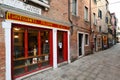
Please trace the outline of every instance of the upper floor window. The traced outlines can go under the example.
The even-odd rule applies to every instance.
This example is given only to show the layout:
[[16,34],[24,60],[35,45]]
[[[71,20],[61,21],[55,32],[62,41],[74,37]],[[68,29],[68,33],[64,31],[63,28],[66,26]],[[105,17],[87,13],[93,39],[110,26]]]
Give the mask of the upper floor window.
[[93,24],[96,25],[96,15],[97,14],[93,13]]
[[101,20],[102,18],[102,11],[100,10],[98,10],[98,16]]
[[108,25],[108,17],[107,18],[106,16],[105,21]]
[[108,10],[108,4],[106,4],[106,10]]
[[84,19],[88,21],[88,9],[85,5],[84,12]]
[[97,4],[97,0],[93,0],[95,4],[96,2]]
[[89,43],[89,41],[88,34],[85,34],[85,45],[88,45]]
[[77,15],[77,0],[72,0],[72,15]]

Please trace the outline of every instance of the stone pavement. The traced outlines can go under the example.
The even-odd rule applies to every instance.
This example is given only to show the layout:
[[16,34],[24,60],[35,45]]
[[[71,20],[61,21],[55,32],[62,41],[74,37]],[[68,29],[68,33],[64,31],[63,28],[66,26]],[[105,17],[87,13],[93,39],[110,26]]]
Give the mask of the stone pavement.
[[32,76],[30,76],[22,80],[120,80],[120,44],[118,44],[114,46],[109,49],[103,51],[97,52],[91,55],[85,56],[69,64],[59,67],[56,69],[52,69],[36,74]]

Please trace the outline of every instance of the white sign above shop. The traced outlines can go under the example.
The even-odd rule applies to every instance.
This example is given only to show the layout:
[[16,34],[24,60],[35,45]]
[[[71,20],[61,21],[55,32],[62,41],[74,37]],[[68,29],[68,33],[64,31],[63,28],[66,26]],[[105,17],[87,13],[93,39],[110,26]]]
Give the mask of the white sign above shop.
[[1,0],[0,1],[2,1],[2,4],[8,5],[13,7],[27,11],[33,13],[40,15],[41,15],[41,9],[34,6],[30,5],[18,0]]

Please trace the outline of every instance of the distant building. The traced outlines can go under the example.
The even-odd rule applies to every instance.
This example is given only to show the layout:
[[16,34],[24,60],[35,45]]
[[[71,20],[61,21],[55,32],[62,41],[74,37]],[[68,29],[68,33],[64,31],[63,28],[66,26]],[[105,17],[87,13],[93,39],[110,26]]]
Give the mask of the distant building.
[[116,25],[118,25],[116,29],[116,32],[117,42],[120,43],[120,23],[118,21],[118,24]]
[[108,25],[108,48],[112,46],[113,32],[112,34],[113,31],[111,21],[111,14],[108,10],[106,17],[106,22]]
[[112,32],[113,36],[112,43],[113,45],[116,44],[116,33],[117,23],[118,21],[116,17],[115,13],[111,13],[111,18],[112,30],[113,28]]

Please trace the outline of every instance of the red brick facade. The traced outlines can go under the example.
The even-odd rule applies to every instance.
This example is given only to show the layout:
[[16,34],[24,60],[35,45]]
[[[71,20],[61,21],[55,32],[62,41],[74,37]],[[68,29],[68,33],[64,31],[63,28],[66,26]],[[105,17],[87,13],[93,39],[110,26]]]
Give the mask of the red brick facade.
[[[73,28],[73,35],[71,35],[71,37],[70,42],[71,40],[70,45],[71,59],[77,59],[78,57],[78,52],[79,54],[78,47],[78,34],[79,32],[85,34],[87,33],[88,35],[90,32],[90,25],[89,12],[90,8],[89,10],[89,0],[86,0],[82,1],[78,1],[78,15],[76,16],[72,15],[73,26],[74,24],[75,26]],[[91,50],[90,49],[90,42],[89,40],[89,45],[85,46],[86,45],[83,45],[84,49],[84,55],[85,55],[89,54]],[[85,21],[84,16],[84,7],[87,7],[88,9],[88,21]],[[90,34],[89,37],[90,39]]]
[[0,25],[0,80],[5,80],[5,39],[3,38],[5,38],[4,34],[4,30],[1,26],[1,23]]
[[50,19],[60,22],[65,23],[69,23],[68,20],[68,0],[61,0],[59,1],[55,0],[51,0],[50,3],[50,9],[48,11],[42,10],[42,15]]
[[[89,42],[88,45],[82,45],[83,51],[84,55],[90,54],[91,50],[90,35],[90,25],[89,10],[90,12],[89,0],[87,0],[81,1],[77,0],[78,4],[78,9],[77,16],[75,16],[71,14],[70,15],[71,19],[73,22],[73,34],[70,35],[70,57],[71,61],[76,59],[80,56],[78,56],[79,52],[79,45],[78,47],[79,43],[78,36],[81,32],[85,39],[85,34],[89,34],[88,35]],[[68,19],[68,0],[60,0],[59,2],[56,0],[51,0],[50,5],[50,9],[47,11],[46,12],[43,8],[42,13],[43,17],[45,17],[45,21],[47,18],[47,20],[52,22],[62,24],[60,25],[65,25],[70,26],[70,23]],[[4,30],[1,26],[0,28],[0,56],[1,54],[0,59],[0,73],[1,71],[0,76],[1,80],[5,80],[5,43]],[[84,8],[87,7],[88,9],[88,21],[85,21],[84,16]],[[86,40],[84,39],[83,39],[81,44]]]

